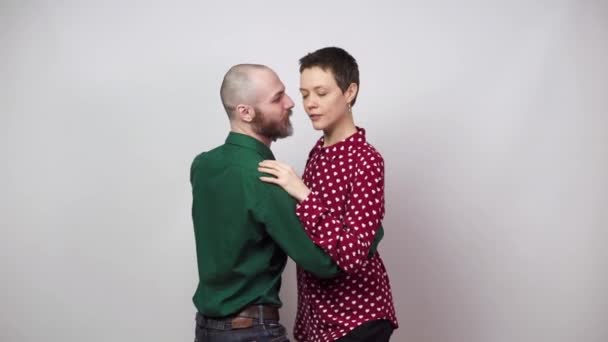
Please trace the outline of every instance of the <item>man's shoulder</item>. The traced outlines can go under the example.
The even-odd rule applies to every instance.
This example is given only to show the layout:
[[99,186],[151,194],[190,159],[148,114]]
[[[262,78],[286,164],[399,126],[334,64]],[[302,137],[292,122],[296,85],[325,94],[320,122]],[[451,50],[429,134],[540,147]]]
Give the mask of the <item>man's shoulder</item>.
[[221,149],[222,149],[224,145],[220,145],[210,150],[201,152],[199,154],[195,156],[192,163],[193,165],[204,161],[213,158],[219,153],[221,153]]
[[209,182],[227,182],[247,193],[254,193],[266,198],[268,191],[263,185],[265,184],[259,178],[262,174],[257,170],[258,164],[262,159],[254,154],[244,154],[232,155],[224,153],[220,153],[216,149],[201,153],[195,157],[190,170],[190,179],[192,183],[203,184],[209,184]]
[[210,164],[218,166],[242,168],[248,172],[254,172],[257,168],[257,164],[264,159],[259,154],[254,151],[233,146],[229,144],[223,144],[208,151],[202,152],[195,157],[192,163],[193,165],[198,164]]

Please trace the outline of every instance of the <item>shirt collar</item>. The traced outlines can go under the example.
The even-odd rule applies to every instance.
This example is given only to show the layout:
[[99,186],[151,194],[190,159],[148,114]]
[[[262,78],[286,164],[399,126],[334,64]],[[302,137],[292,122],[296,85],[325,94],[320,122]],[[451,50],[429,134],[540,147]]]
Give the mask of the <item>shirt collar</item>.
[[329,158],[333,158],[341,154],[345,154],[346,153],[355,147],[360,146],[366,143],[365,129],[356,126],[357,132],[337,143],[327,147],[323,147],[324,141],[324,137],[321,137],[311,151],[309,157],[317,153],[322,153]]
[[238,146],[256,151],[259,154],[265,159],[269,159],[274,160],[275,158],[270,148],[258,140],[250,136],[243,134],[234,132],[230,132],[226,140],[226,144],[229,144]]

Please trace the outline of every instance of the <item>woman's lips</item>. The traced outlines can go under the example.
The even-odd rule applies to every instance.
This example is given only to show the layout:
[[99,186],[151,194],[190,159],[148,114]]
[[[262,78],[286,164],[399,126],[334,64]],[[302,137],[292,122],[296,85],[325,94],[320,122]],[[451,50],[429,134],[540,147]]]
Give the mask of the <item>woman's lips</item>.
[[319,114],[310,114],[309,116],[312,121],[316,121],[320,119],[323,116]]

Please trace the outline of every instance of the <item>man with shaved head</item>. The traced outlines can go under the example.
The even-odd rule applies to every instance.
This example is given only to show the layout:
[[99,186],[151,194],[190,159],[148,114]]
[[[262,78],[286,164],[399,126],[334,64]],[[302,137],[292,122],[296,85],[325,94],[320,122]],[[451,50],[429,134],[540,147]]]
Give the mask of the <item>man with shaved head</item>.
[[275,159],[270,149],[271,142],[292,135],[290,116],[294,104],[276,73],[266,66],[254,64],[238,64],[229,69],[224,78],[220,92],[222,103],[228,115],[231,129],[224,144],[197,156],[192,163],[190,176],[193,198],[192,210],[198,263],[199,283],[193,298],[196,309],[196,342],[267,341],[288,341],[284,327],[279,322],[279,308],[282,304],[278,296],[281,282],[281,276],[288,255],[301,267],[321,278],[332,278],[341,272],[332,259],[308,238],[295,213],[295,200],[277,185],[260,182],[261,173],[257,170],[258,163],[266,159]]
[[220,92],[222,103],[229,117],[232,131],[247,134],[254,133],[253,137],[261,141],[269,147],[270,143],[266,139],[274,140],[291,135],[293,130],[289,120],[294,104],[290,97],[285,92],[284,86],[274,71],[264,65],[250,64],[240,64],[230,68],[224,78]]

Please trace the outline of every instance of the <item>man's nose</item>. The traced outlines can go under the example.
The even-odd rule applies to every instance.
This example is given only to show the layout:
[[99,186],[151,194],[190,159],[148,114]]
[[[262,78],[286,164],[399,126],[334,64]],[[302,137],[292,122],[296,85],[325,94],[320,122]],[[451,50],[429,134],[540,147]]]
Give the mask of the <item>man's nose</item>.
[[287,102],[286,100],[287,109],[290,109],[294,107],[295,105],[295,104],[291,98],[287,94],[286,96]]

